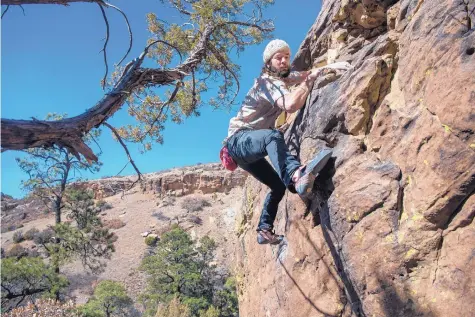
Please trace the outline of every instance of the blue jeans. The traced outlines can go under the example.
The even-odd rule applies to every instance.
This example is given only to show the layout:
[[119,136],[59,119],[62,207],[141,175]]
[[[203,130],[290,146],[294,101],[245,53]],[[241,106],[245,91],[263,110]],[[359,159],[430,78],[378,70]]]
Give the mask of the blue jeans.
[[[274,221],[276,217],[278,206],[284,195],[287,187],[292,186],[292,180],[291,179],[293,172],[301,166],[300,162],[290,153],[285,142],[282,132],[277,130],[265,129],[259,130],[240,130],[230,137],[227,142],[227,147],[230,154],[236,162],[241,168],[249,173],[262,183],[268,186],[271,190],[266,197],[257,230],[272,230]],[[269,156],[274,169],[264,157]]]

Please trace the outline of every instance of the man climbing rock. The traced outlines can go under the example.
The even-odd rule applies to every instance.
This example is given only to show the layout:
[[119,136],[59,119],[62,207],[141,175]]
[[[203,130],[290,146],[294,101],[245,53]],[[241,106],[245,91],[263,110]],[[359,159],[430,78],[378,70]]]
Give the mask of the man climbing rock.
[[[260,76],[255,80],[254,84],[247,94],[237,115],[230,120],[228,135],[221,151],[220,156],[225,166],[229,163],[234,163],[249,173],[258,180],[269,187],[270,191],[266,197],[257,230],[257,240],[259,244],[278,244],[283,240],[283,236],[274,233],[273,225],[277,212],[279,203],[283,198],[286,188],[293,192],[303,196],[311,192],[316,175],[322,170],[333,152],[328,148],[320,152],[304,166],[289,152],[282,132],[275,129],[275,121],[283,111],[291,114],[302,108],[315,80],[322,75],[325,68],[315,69],[311,71],[297,72],[290,72],[290,46],[283,40],[275,39],[268,43],[263,54],[264,65]],[[349,63],[338,63],[327,68],[346,70],[349,68]],[[295,89],[289,91],[290,85],[297,85]],[[265,160],[268,155],[273,167]]]

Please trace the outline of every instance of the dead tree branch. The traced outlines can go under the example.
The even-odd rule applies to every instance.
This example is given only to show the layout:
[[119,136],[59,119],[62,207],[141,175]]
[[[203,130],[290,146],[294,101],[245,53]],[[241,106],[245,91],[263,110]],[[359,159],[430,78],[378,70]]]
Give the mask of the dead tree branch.
[[97,158],[89,147],[84,143],[82,139],[85,134],[93,128],[99,126],[121,108],[127,97],[132,91],[139,87],[171,84],[178,80],[182,80],[183,74],[178,69],[163,70],[144,68],[139,67],[142,61],[141,59],[137,59],[129,71],[121,80],[114,89],[105,95],[95,106],[78,116],[56,121],[26,120],[20,120],[2,119],[1,122],[2,151],[9,150],[17,150],[36,147],[50,147],[55,144],[66,147],[74,155],[79,158],[79,154],[83,155],[88,161],[97,161]]
[[100,51],[103,52],[105,67],[106,68],[103,80],[102,81],[102,88],[105,89],[106,81],[108,73],[108,69],[107,56],[106,50],[109,39],[109,35],[110,33],[108,20],[105,11],[103,7],[99,2],[98,5],[100,8],[104,21],[106,25],[106,35],[104,43],[104,48]]
[[119,65],[123,62],[130,52],[132,48],[133,40],[133,35],[132,33],[130,24],[126,15],[122,10],[115,6],[106,2],[103,2],[105,6],[110,7],[118,11],[124,18],[128,29],[129,35],[129,45],[128,49],[126,53],[122,58],[117,64],[118,65]]
[[232,100],[231,100],[230,104],[233,104],[235,99],[237,96],[239,92],[240,88],[239,80],[237,76],[233,70],[229,67],[227,62],[223,56],[221,54],[214,46],[210,46],[209,48],[210,50],[216,58],[222,65],[233,77],[235,81],[237,86],[237,90],[236,90]]
[[142,176],[141,172],[140,172],[132,158],[128,149],[117,130],[107,122],[102,123],[111,130],[117,139],[124,149],[128,158],[129,162],[131,163],[138,175],[138,180],[141,180]]
[[125,54],[117,64],[119,66],[128,55],[132,49],[133,37],[131,29],[130,24],[126,15],[122,10],[115,6],[102,0],[5,0],[2,4],[7,6],[6,10],[2,14],[2,18],[7,11],[10,5],[19,5],[23,9],[22,4],[58,4],[67,6],[73,2],[84,2],[95,3],[99,6],[106,25],[106,34],[104,46],[101,52],[103,52],[105,67],[105,73],[104,77],[102,81],[102,88],[105,89],[105,86],[109,69],[107,59],[107,55],[106,50],[109,39],[110,29],[108,20],[105,12],[104,7],[109,7],[114,9],[118,11],[124,18],[128,29],[129,35],[129,46],[127,51]]
[[[106,93],[98,103],[78,116],[55,121],[1,119],[1,127],[2,151],[9,150],[18,150],[37,147],[50,147],[56,145],[66,148],[79,159],[81,154],[88,162],[97,161],[97,157],[89,147],[84,143],[83,138],[91,129],[96,128],[103,124],[121,108],[130,94],[145,88],[176,84],[183,81],[184,77],[192,74],[205,59],[212,33],[228,25],[235,25],[255,28],[263,32],[273,31],[271,26],[235,21],[217,23],[211,21],[200,30],[200,38],[191,51],[187,53],[187,58],[174,68],[163,69],[141,68],[142,63],[147,54],[150,47],[158,42],[174,47],[169,43],[159,40],[150,43],[144,50],[140,56],[127,64],[121,76],[110,92]],[[22,1],[8,0],[4,4],[48,3],[53,4],[65,4],[81,1],[53,0]],[[103,1],[95,0],[85,0],[81,2],[93,2],[105,5]],[[228,67],[227,71],[237,80],[237,76]],[[213,53],[220,59],[216,49]],[[226,62],[223,57],[220,62]],[[226,69],[226,63],[222,66]]]
[[66,147],[77,157],[81,154],[89,161],[97,161],[97,157],[89,147],[83,142],[82,138],[87,132],[103,123],[121,108],[127,97],[137,88],[172,84],[182,80],[184,76],[189,74],[205,57],[207,44],[214,28],[211,24],[205,27],[201,38],[186,60],[176,68],[167,70],[144,68],[140,67],[148,51],[150,45],[145,49],[138,59],[134,60],[129,69],[111,91],[104,96],[95,106],[89,109],[84,113],[75,117],[54,121],[1,119],[2,151],[9,150],[17,150],[35,147],[49,147],[55,144]]
[[9,9],[10,7],[10,5],[7,5],[6,9],[2,12],[1,16],[2,20],[4,16]]

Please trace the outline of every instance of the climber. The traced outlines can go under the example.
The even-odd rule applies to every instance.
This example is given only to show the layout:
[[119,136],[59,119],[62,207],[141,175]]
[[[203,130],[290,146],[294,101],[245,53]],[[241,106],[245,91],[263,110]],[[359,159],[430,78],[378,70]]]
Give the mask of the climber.
[[[276,39],[269,42],[264,51],[263,56],[264,65],[260,76],[255,80],[254,84],[247,94],[237,115],[230,120],[228,135],[220,152],[220,156],[224,166],[231,170],[239,166],[261,182],[269,187],[270,191],[266,197],[257,230],[257,243],[262,244],[278,244],[283,240],[283,236],[274,233],[273,226],[279,203],[282,199],[287,188],[292,192],[304,196],[311,192],[316,175],[321,171],[333,153],[330,149],[325,149],[320,152],[304,166],[292,155],[288,149],[282,132],[276,129],[274,124],[278,116],[283,112],[292,113],[302,108],[315,80],[329,67],[300,72],[290,71],[290,46],[283,40]],[[348,63],[338,63],[333,69],[346,70],[350,67]],[[265,160],[268,155],[273,167]],[[291,85],[297,85],[295,89],[289,90]]]

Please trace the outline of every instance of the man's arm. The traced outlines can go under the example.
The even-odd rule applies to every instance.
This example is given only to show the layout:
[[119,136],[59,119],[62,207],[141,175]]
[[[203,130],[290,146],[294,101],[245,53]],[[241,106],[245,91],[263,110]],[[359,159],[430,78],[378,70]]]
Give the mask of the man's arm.
[[289,113],[293,113],[302,108],[305,103],[306,99],[313,84],[316,79],[320,74],[322,70],[313,70],[308,72],[308,74],[304,80],[290,93],[283,96],[276,100],[275,104],[280,108],[284,110]]
[[295,85],[299,84],[306,79],[306,78],[310,72],[311,71],[292,71],[289,75],[289,76],[284,79],[285,83],[288,85]]
[[346,62],[338,62],[320,68],[309,71],[298,72],[303,77],[299,78],[302,82],[298,85],[294,91],[278,99],[275,104],[282,109],[289,113],[293,113],[300,109],[304,105],[311,88],[314,82],[318,77],[327,73],[330,71],[346,71],[352,68],[350,64]]

